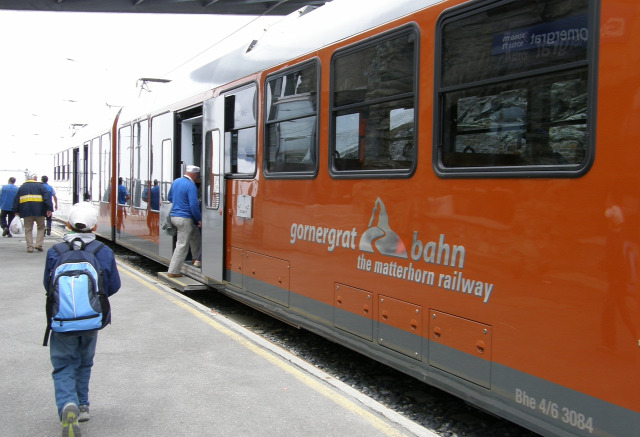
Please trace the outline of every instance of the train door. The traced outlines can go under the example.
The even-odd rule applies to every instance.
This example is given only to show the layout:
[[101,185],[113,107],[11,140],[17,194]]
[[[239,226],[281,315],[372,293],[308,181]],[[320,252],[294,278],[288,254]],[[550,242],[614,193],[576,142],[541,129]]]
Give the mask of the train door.
[[[176,125],[177,130],[176,137],[179,141],[178,156],[177,160],[180,164],[176,170],[175,178],[181,177],[186,171],[186,166],[191,165],[202,167],[203,124],[203,106],[198,106],[187,110],[176,113],[177,122]],[[201,186],[201,179],[194,182],[198,187],[199,199],[202,199]],[[200,237],[202,240],[202,232],[200,232]]]
[[220,96],[205,102],[204,109],[204,129],[205,135],[203,164],[201,172],[203,196],[202,221],[202,274],[219,282],[223,281],[224,252],[224,170],[222,166],[224,154],[224,150],[222,146],[222,137],[224,114],[224,97]]
[[[225,214],[225,193],[230,189],[225,185],[236,179],[253,178],[256,172],[256,87],[254,83],[224,93],[205,103],[205,153],[202,173],[204,194],[203,217],[203,274],[218,281],[226,281],[242,287],[242,276],[233,274],[225,275],[225,269],[225,252],[225,227],[228,219],[233,216]],[[235,216],[241,219],[252,217],[251,199],[247,194],[238,195],[238,204],[236,208]]]
[[171,204],[168,200],[168,193],[174,178],[173,166],[173,146],[174,118],[172,113],[168,112],[155,116],[151,120],[150,180],[152,180],[154,185],[158,180],[159,192],[159,217],[158,224],[159,256],[166,259],[171,259],[173,251],[173,236],[168,234],[162,230],[162,226],[166,221],[171,209]]

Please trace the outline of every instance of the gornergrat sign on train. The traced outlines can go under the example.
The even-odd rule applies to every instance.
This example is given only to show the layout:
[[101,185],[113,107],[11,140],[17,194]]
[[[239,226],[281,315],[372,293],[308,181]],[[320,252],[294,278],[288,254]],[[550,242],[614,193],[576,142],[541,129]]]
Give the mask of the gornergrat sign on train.
[[586,48],[588,41],[588,23],[586,14],[579,14],[564,19],[540,24],[531,27],[504,32],[494,35],[493,40],[492,55],[504,54],[510,52],[534,50],[534,49],[553,48],[557,49]]
[[[339,229],[307,224],[292,223],[290,230],[290,241],[292,245],[303,242],[325,245],[328,252],[333,252],[338,248],[362,252],[357,256],[355,269],[372,274],[386,276],[444,290],[479,299],[485,304],[489,303],[495,284],[476,279],[464,277],[463,270],[465,266],[466,250],[463,245],[450,244],[446,242],[445,234],[440,234],[437,241],[421,241],[418,231],[414,231],[410,251],[400,237],[390,226],[387,212],[382,200],[378,198],[373,207],[370,221],[367,229],[360,234],[355,226],[351,229]],[[423,267],[430,265],[449,267],[454,271],[438,272]],[[382,256],[401,259],[385,261],[370,259],[366,254],[377,254]]]

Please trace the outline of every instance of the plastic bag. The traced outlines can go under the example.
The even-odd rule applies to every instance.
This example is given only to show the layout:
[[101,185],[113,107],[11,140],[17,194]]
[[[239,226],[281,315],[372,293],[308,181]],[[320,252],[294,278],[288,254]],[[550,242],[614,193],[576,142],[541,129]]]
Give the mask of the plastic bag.
[[176,235],[177,231],[177,229],[173,224],[171,221],[171,217],[167,216],[165,221],[162,225],[162,229],[169,235]]
[[11,221],[9,228],[10,231],[12,235],[16,236],[17,235],[23,235],[24,233],[24,226],[21,218],[17,216]]

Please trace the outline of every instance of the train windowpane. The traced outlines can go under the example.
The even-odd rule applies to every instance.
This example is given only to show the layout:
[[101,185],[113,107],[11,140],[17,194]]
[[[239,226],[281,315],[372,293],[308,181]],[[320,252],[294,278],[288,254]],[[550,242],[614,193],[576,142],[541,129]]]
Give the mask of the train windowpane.
[[239,129],[255,125],[255,86],[250,87],[236,92],[226,98],[233,101],[232,110],[233,129]]
[[79,191],[82,195],[82,201],[86,201],[90,200],[89,186],[90,166],[90,142],[88,142],[83,145],[82,152],[81,171],[81,175],[79,175]]
[[225,171],[230,176],[238,175],[242,177],[255,174],[256,168],[256,157],[257,143],[255,121],[256,97],[256,88],[254,84],[225,94]]
[[160,186],[160,197],[159,202],[167,198],[168,191],[173,180],[172,165],[172,157],[171,138],[173,134],[173,115],[168,112],[152,118],[151,123],[151,145],[150,168],[150,179],[154,184],[157,179]]
[[336,55],[333,62],[332,91],[333,98],[332,107],[333,152],[331,156],[333,174],[337,176],[349,176],[351,171],[356,176],[407,176],[414,170],[416,161],[415,137],[416,131],[415,97],[416,93],[416,34],[412,27],[367,43],[361,47],[348,49]]
[[142,209],[147,209],[148,194],[149,192],[148,181],[149,155],[148,150],[149,146],[148,135],[148,122],[147,120],[134,124],[133,166],[133,185],[132,192],[133,206]]
[[414,161],[414,150],[413,146],[414,132],[414,118],[413,99],[406,99],[401,101],[372,105],[363,110],[356,111],[350,110],[337,112],[335,116],[335,144],[334,165],[336,170],[379,170],[392,169],[396,170],[411,169]]
[[[130,178],[131,160],[131,126],[127,126],[119,129],[119,139],[118,143],[119,147],[119,167],[118,178],[122,178],[123,184],[129,194],[131,191],[131,182]],[[129,200],[126,200],[122,205],[129,205]]]
[[111,147],[110,134],[106,134],[102,136],[100,148],[100,163],[101,185],[101,201],[105,202],[109,202],[111,170]]
[[99,189],[99,175],[100,143],[100,137],[93,139],[92,142],[90,152],[90,159],[91,159],[89,184],[90,188],[90,200],[95,200],[99,199],[100,194]]
[[205,203],[206,207],[214,209],[219,209],[220,203],[220,189],[221,177],[220,173],[221,169],[220,164],[220,134],[218,130],[206,132],[205,145],[205,149],[204,172],[206,192],[205,199]]
[[162,164],[161,193],[162,199],[167,199],[169,190],[173,181],[172,177],[173,177],[172,167],[173,165],[172,155],[173,151],[172,146],[172,142],[169,138],[162,141]]
[[562,175],[576,175],[587,166],[590,154],[588,37],[589,33],[588,0],[550,0],[534,2],[520,0],[503,3],[496,7],[478,8],[475,14],[466,14],[462,9],[454,16],[442,20],[441,64],[439,81],[440,111],[439,135],[441,144],[437,154],[437,167],[445,173],[494,172],[522,171],[544,174],[563,171]]
[[406,31],[403,35],[392,38],[385,38],[381,41],[336,57],[334,61],[334,85],[333,89],[334,101],[334,106],[340,106],[393,96],[414,91],[415,56],[415,33]]
[[317,64],[289,71],[269,79],[266,88],[266,109],[267,119],[265,129],[265,168],[267,173],[313,173],[317,167],[316,151],[317,147],[317,115],[318,101]]

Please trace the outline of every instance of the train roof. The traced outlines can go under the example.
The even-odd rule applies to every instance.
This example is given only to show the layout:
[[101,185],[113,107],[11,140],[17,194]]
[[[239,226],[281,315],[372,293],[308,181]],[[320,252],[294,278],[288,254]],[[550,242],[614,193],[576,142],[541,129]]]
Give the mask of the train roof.
[[80,12],[137,13],[201,14],[215,14],[220,15],[224,14],[243,15],[286,15],[298,9],[307,5],[318,7],[331,0],[291,0],[276,2],[272,0],[216,0],[204,2],[200,0],[160,0],[150,1],[138,0],[134,2],[130,0],[62,0],[53,1],[49,0],[3,0],[0,4],[0,9],[35,11]]
[[144,93],[125,106],[120,120],[124,122],[138,118],[194,97],[223,85],[319,49],[434,4],[441,3],[443,0],[395,0],[391,2],[387,0],[333,0],[322,7],[309,11],[304,8],[295,12],[276,24],[264,30],[263,34],[254,40],[248,40],[228,52],[218,55],[214,53],[211,60],[203,63],[201,59],[197,59],[181,71],[190,70],[181,77],[165,85],[158,85],[152,93]]

